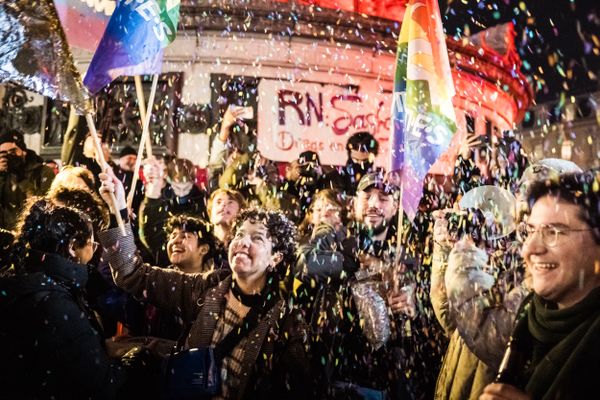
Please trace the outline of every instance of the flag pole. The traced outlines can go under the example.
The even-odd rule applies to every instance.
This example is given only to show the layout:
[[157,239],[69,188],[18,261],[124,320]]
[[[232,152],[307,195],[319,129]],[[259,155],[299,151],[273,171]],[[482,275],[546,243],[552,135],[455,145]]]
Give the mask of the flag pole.
[[[140,110],[140,117],[143,123],[146,119],[146,113],[147,115],[145,100],[142,83],[141,76],[139,75],[135,75],[134,78],[135,85],[139,108]],[[140,145],[145,143],[146,149],[146,153],[149,158],[152,154],[152,143],[148,135],[146,142],[140,142]],[[151,106],[149,106],[148,109],[151,110]],[[150,100],[150,104],[154,103]]]
[[[158,80],[158,74],[154,74],[153,77],[150,95],[146,112],[144,113],[142,138],[141,136],[136,162],[133,173],[133,177],[130,189],[127,198],[127,205],[128,209],[132,208],[133,199],[135,194],[135,190],[139,177],[139,171],[141,167],[141,162],[143,157],[144,147],[144,143],[148,143],[150,140],[149,126],[152,113],[152,108],[154,101]],[[148,157],[152,156],[151,146],[149,152],[147,152]]]
[[402,246],[401,245],[401,241],[403,233],[403,216],[404,212],[403,203],[403,193],[404,189],[402,184],[400,183],[399,188],[400,186],[399,202],[397,220],[397,232],[396,241],[395,262],[392,267],[396,269],[395,273],[393,275],[394,279],[393,286],[394,291],[398,292],[400,288],[399,286],[400,282],[398,274],[400,271],[399,265],[401,257]]
[[[102,171],[106,173],[110,167],[106,161],[103,152],[101,142],[98,136],[95,125],[93,119],[92,114],[89,112],[85,114],[87,123],[96,148],[96,161],[101,165]],[[116,200],[115,193],[111,191],[110,195],[113,205],[114,209],[114,213],[119,227],[123,236],[126,236],[126,232],[124,223],[119,210],[116,209],[118,205]]]

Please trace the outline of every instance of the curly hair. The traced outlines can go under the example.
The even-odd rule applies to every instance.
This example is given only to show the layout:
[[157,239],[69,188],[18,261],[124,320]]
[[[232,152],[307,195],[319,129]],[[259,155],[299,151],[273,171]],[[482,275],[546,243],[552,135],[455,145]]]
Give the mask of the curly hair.
[[197,236],[199,245],[204,244],[208,245],[209,249],[205,257],[207,259],[213,259],[216,253],[216,240],[213,234],[212,225],[209,223],[199,218],[185,214],[178,214],[170,217],[167,222],[165,229],[168,238],[174,230],[178,229],[184,232],[194,233]]
[[93,228],[91,220],[78,210],[69,207],[57,206],[47,199],[36,199],[22,213],[16,232],[12,258],[16,271],[25,266],[23,262],[28,250],[35,250],[46,253],[56,254],[70,259],[69,248],[72,244],[76,248],[84,247],[93,235]]
[[596,243],[600,244],[600,193],[599,189],[600,183],[600,172],[591,170],[578,173],[568,173],[560,175],[559,178],[554,180],[536,181],[528,188],[527,193],[529,211],[537,201],[545,196],[555,197],[561,201],[579,206],[579,217],[592,228],[593,235]]
[[273,244],[273,253],[279,252],[282,256],[282,263],[289,264],[293,262],[295,258],[296,244],[296,227],[282,212],[273,210],[267,210],[260,208],[249,208],[241,211],[236,218],[234,222],[232,232],[237,231],[245,221],[249,221],[253,223],[261,223],[266,227],[269,237]]

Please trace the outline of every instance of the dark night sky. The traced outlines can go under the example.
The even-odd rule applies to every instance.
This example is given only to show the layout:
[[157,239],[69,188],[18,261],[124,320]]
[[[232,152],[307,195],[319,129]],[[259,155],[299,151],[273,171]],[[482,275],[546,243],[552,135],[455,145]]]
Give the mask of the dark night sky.
[[525,1],[503,0],[492,1],[458,0],[440,0],[441,13],[445,14],[444,24],[447,34],[461,36],[475,33],[485,28],[513,20],[517,29],[516,44],[523,62],[522,71],[529,77],[536,91],[536,100],[540,102],[557,99],[564,95],[578,94],[599,89],[598,79],[600,74],[600,0],[547,0]]

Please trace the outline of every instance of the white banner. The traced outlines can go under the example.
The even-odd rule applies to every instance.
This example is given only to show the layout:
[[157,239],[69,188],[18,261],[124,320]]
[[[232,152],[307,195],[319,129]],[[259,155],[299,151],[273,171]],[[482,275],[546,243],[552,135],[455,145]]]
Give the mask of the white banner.
[[301,152],[311,150],[319,154],[322,164],[329,165],[344,165],[347,159],[346,144],[348,137],[359,131],[368,131],[374,135],[379,144],[379,154],[375,164],[385,167],[388,162],[388,153],[392,94],[371,92],[354,91],[350,88],[330,84],[304,83],[263,79],[259,85],[257,146],[262,155],[271,160],[288,162],[298,158]]

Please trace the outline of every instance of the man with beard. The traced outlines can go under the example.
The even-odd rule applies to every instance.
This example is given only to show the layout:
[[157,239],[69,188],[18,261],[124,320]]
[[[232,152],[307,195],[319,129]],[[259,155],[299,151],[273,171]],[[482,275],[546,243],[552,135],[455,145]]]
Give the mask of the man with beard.
[[353,134],[348,140],[346,145],[347,155],[347,161],[345,165],[337,168],[332,172],[328,174],[327,179],[331,188],[338,190],[348,198],[354,196],[356,193],[357,186],[363,176],[374,170],[374,161],[378,153],[379,146],[377,141],[373,135],[365,131],[361,131]]
[[43,164],[43,160],[32,150],[27,149],[22,133],[14,129],[7,129],[0,136],[0,228],[12,230],[27,198],[33,196],[44,195],[48,190],[55,176],[53,170]]
[[[350,224],[351,235],[324,250],[324,243],[331,241],[324,237],[316,244],[313,253],[308,251],[305,280],[327,281],[340,287],[335,291],[342,298],[326,306],[334,313],[326,313],[319,318],[328,318],[319,336],[314,338],[316,346],[325,347],[323,360],[316,360],[322,370],[320,374],[319,391],[322,397],[337,399],[387,398],[392,399],[416,398],[417,393],[405,373],[410,366],[411,351],[407,348],[411,333],[405,329],[416,314],[414,295],[414,283],[407,273],[401,273],[409,262],[404,255],[396,256],[396,235],[395,220],[399,205],[398,189],[385,179],[382,171],[367,173],[359,182],[353,205],[354,219]],[[324,261],[333,268],[318,268],[312,260],[323,260],[323,254],[329,254],[330,259]]]

